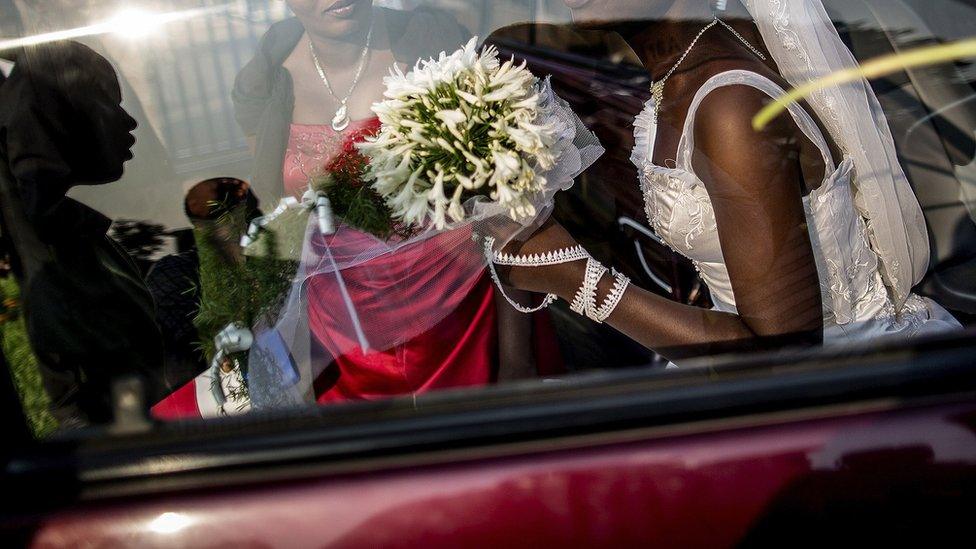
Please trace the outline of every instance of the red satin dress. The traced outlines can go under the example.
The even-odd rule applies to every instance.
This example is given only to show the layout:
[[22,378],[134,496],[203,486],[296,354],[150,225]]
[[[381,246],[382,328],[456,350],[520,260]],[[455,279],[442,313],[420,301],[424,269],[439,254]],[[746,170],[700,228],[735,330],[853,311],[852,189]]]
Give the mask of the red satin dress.
[[[398,329],[406,330],[435,308],[449,313],[430,328],[391,348],[362,350],[358,344],[333,273],[320,274],[308,279],[307,290],[309,329],[330,363],[316,382],[316,396],[319,403],[359,399],[376,399],[443,388],[486,385],[494,379],[497,369],[497,327],[493,285],[483,269],[470,281],[471,265],[481,262],[474,246],[466,246],[463,252],[457,252],[459,242],[470,242],[470,229],[462,234],[445,234],[342,270],[343,280],[367,338],[383,330],[383,340]],[[340,135],[326,125],[292,125],[284,165],[285,191],[299,197],[306,189],[309,176],[353,152],[353,144],[380,127],[377,118],[354,122]],[[343,227],[327,240],[330,251],[340,263],[355,257],[375,243],[372,237],[349,227]],[[458,287],[471,288],[459,294]]]

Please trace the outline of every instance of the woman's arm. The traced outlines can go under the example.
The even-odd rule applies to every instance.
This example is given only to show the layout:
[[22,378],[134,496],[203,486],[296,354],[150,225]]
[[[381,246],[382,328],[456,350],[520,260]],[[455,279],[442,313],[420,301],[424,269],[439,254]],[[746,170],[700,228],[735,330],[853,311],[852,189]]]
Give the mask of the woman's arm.
[[[499,366],[497,380],[499,382],[533,378],[538,376],[533,343],[533,317],[516,311],[496,290],[494,294],[498,331],[498,352]],[[529,303],[531,299],[529,292],[511,289],[505,291],[514,299],[521,303]]]
[[[671,359],[734,350],[770,347],[796,343],[818,343],[822,338],[822,307],[816,266],[808,234],[802,199],[804,175],[800,161],[800,132],[790,120],[780,119],[775,126],[759,134],[751,129],[749,113],[757,112],[766,96],[748,87],[722,88],[710,94],[700,108],[695,130],[696,142],[695,171],[705,184],[714,209],[721,245],[737,304],[738,314],[722,313],[679,304],[631,285],[613,314],[608,319],[608,323],[631,338]],[[539,292],[552,292],[567,300],[572,300],[584,277],[583,261],[549,268],[513,268],[507,274],[516,287]],[[558,224],[548,223],[517,251],[526,255],[573,245],[573,239]],[[603,277],[596,296],[600,302],[614,284],[610,276]]]

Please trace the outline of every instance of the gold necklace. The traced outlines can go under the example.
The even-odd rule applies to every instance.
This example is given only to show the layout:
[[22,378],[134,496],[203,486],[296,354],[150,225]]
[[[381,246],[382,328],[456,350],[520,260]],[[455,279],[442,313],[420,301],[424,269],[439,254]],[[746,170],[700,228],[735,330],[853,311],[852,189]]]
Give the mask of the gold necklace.
[[664,96],[665,85],[668,80],[685,60],[695,46],[706,32],[715,26],[721,24],[751,51],[764,62],[767,60],[764,54],[763,54],[732,27],[717,17],[699,32],[678,60],[665,75],[665,76],[658,81],[653,83],[651,87],[651,91],[654,102],[653,121],[657,123]]

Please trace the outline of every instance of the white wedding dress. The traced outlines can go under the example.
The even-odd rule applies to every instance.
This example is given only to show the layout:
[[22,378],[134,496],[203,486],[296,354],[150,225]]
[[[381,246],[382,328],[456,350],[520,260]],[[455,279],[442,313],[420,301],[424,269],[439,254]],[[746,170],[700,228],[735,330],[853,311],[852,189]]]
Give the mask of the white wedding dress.
[[[825,138],[811,116],[794,103],[789,111],[800,129],[822,152],[828,174],[820,187],[802,198],[822,291],[825,344],[847,343],[896,336],[902,339],[962,327],[947,311],[931,300],[914,294],[908,296],[903,307],[897,311],[879,270],[879,258],[869,239],[865,220],[855,207],[853,186],[854,162],[848,157],[838,166],[834,164]],[[783,95],[783,89],[769,79],[754,72],[736,70],[718,74],[707,81],[693,99],[681,137],[674,169],[655,165],[652,161],[656,130],[653,120],[653,104],[650,100],[635,121],[635,146],[631,159],[638,169],[647,216],[654,231],[673,249],[691,260],[709,288],[716,310],[736,313],[735,297],[722,252],[713,209],[705,186],[694,173],[691,160],[694,147],[693,125],[697,109],[709,93],[724,86],[743,85],[754,87],[773,97]]]

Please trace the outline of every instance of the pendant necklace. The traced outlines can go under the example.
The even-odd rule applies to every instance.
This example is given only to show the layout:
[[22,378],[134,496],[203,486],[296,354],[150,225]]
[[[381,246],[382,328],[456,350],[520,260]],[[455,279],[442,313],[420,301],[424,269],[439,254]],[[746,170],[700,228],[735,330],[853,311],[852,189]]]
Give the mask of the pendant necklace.
[[331,126],[335,132],[341,132],[347,128],[350,122],[347,106],[346,104],[357,86],[367,63],[373,29],[372,20],[366,36],[365,46],[360,57],[359,65],[348,93],[341,99],[336,95],[325,73],[317,56],[311,37],[309,37],[308,44],[312,59],[317,72],[324,85],[330,94],[339,106],[334,115],[331,122]]

